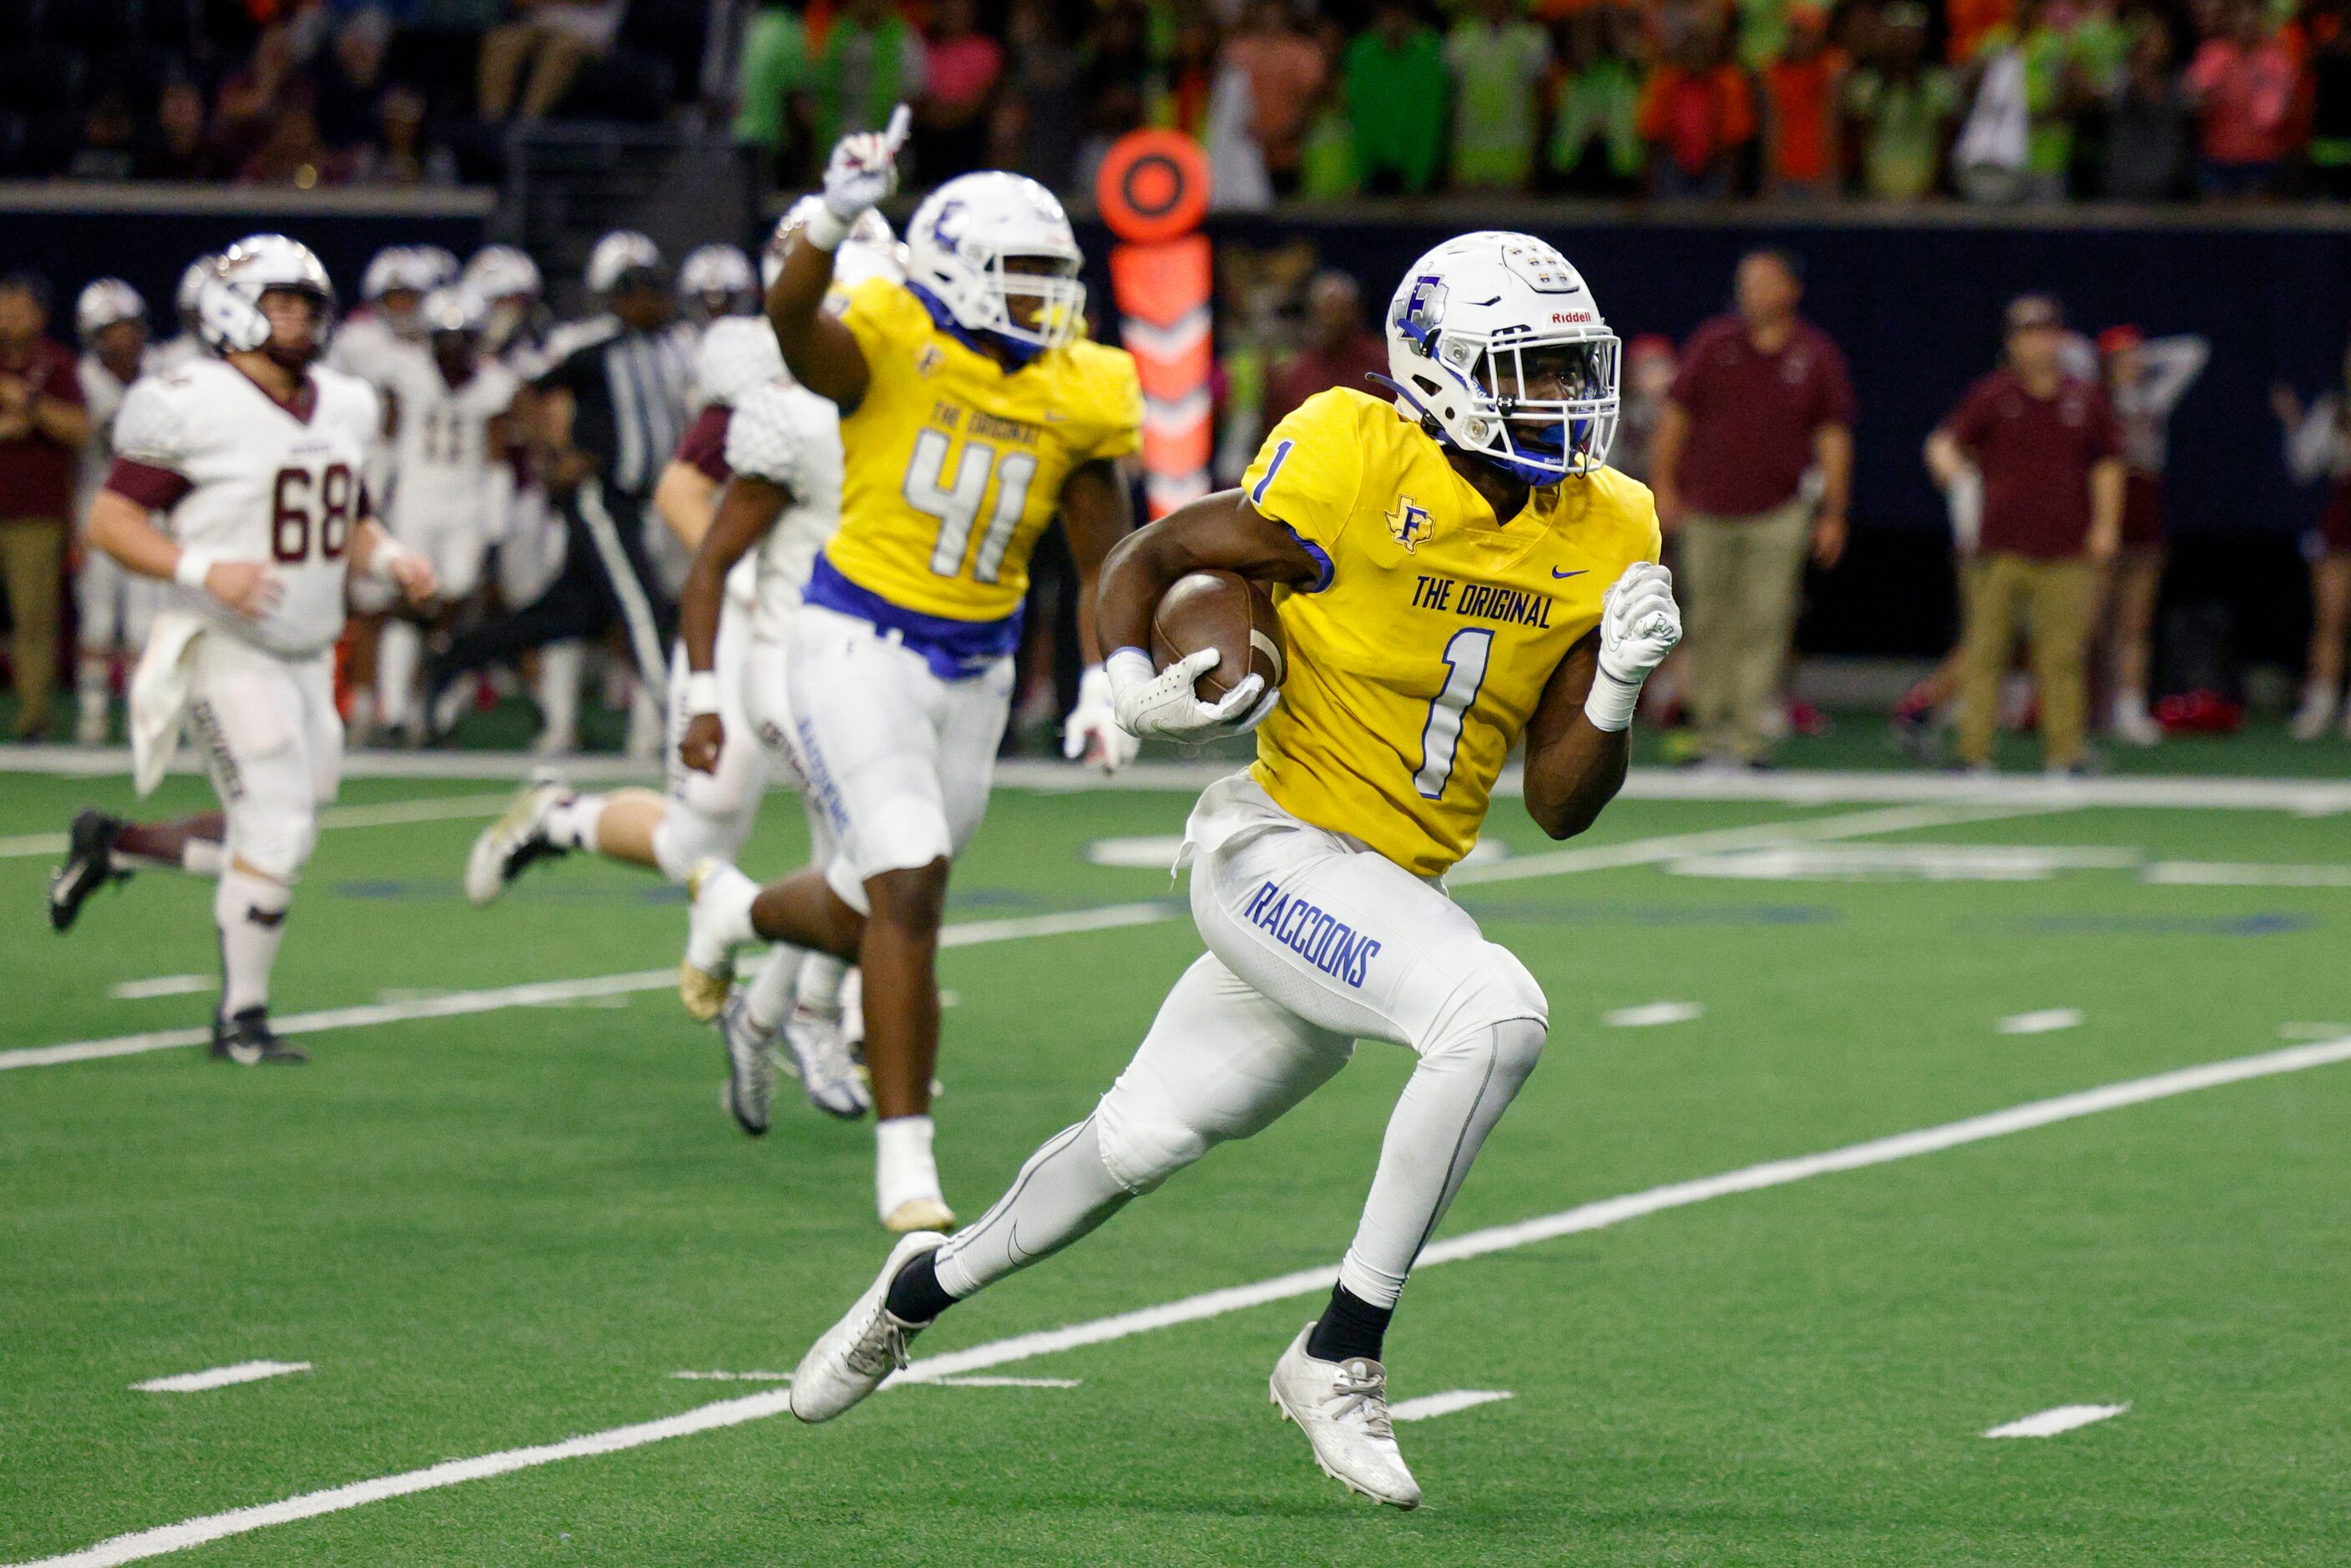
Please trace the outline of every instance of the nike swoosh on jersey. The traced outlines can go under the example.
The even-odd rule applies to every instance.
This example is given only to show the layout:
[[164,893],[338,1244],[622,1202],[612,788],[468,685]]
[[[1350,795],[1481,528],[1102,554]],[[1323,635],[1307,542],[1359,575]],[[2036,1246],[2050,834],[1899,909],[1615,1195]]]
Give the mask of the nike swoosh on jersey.
[[1590,569],[1581,569],[1564,571],[1555,567],[1551,570],[1553,580],[1561,580],[1584,574]]

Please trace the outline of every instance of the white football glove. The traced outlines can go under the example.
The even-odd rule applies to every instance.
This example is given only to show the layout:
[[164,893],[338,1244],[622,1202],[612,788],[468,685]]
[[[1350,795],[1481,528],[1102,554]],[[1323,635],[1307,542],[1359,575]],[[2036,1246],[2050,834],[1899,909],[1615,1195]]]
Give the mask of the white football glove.
[[1093,665],[1083,671],[1075,704],[1064,722],[1063,747],[1065,758],[1074,762],[1084,758],[1091,748],[1099,747],[1099,761],[1106,773],[1113,773],[1135,758],[1140,741],[1119,726],[1109,675],[1102,665]]
[[1598,672],[1585,706],[1586,716],[1596,727],[1614,733],[1629,727],[1643,683],[1677,645],[1682,635],[1680,613],[1673,596],[1671,573],[1662,566],[1644,561],[1631,565],[1604,594]]
[[1156,736],[1190,744],[1245,732],[1255,727],[1277,706],[1279,691],[1265,691],[1262,678],[1252,673],[1215,705],[1201,701],[1195,689],[1196,680],[1218,664],[1221,655],[1213,648],[1200,649],[1162,671],[1155,671],[1150,657],[1140,649],[1123,648],[1112,654],[1103,665],[1118,726],[1133,737]]
[[811,244],[825,251],[836,248],[856,221],[896,191],[898,177],[895,161],[911,133],[911,111],[903,102],[896,107],[885,131],[856,132],[844,137],[833,148],[822,176],[822,211],[834,224],[812,220],[806,231]]

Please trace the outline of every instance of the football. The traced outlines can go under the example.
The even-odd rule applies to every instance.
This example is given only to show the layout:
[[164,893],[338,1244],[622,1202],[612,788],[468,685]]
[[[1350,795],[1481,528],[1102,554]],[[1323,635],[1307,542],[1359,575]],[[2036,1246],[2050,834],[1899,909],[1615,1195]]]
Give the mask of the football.
[[1252,672],[1262,677],[1268,689],[1280,688],[1287,674],[1287,652],[1283,628],[1270,594],[1262,586],[1228,570],[1200,570],[1185,575],[1168,588],[1154,612],[1151,653],[1156,668],[1164,669],[1194,653],[1213,647],[1220,654],[1218,664],[1198,675],[1194,688],[1203,701],[1219,701]]

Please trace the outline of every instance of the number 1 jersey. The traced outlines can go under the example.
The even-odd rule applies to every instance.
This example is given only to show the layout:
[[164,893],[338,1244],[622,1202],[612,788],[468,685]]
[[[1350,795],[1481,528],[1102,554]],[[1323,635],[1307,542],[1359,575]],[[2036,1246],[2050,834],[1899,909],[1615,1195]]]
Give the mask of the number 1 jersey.
[[1316,588],[1276,593],[1291,661],[1279,706],[1259,728],[1255,778],[1279,805],[1303,821],[1357,839],[1416,875],[1440,875],[1474,846],[1498,776],[1566,652],[1598,624],[1603,594],[1631,562],[1658,559],[1661,539],[1653,500],[1646,486],[1606,467],[1533,492],[1517,517],[1498,520],[1483,497],[1454,469],[1439,444],[1389,402],[1344,388],[1313,396],[1271,432],[1242,481],[1244,495],[1259,513],[1290,528],[1322,568]]
[[1025,598],[1030,550],[1057,510],[1063,483],[1083,463],[1134,453],[1141,442],[1142,396],[1134,361],[1125,351],[1081,339],[1010,372],[940,325],[922,299],[903,284],[873,277],[851,291],[841,319],[856,336],[869,369],[869,387],[861,403],[840,420],[844,462],[841,526],[825,549],[825,560],[850,582],[908,612],[957,622],[993,622],[1012,616]]
[[333,644],[344,625],[347,555],[354,529],[367,512],[361,465],[380,422],[378,395],[365,382],[322,367],[314,368],[292,406],[278,402],[238,368],[208,358],[139,380],[127,393],[114,427],[116,462],[104,486],[154,512],[157,525],[182,545],[213,553],[225,561],[266,560],[278,575],[282,596],[275,609],[256,622],[244,619],[204,592],[165,585],[169,601],[272,653],[294,659],[316,654]]

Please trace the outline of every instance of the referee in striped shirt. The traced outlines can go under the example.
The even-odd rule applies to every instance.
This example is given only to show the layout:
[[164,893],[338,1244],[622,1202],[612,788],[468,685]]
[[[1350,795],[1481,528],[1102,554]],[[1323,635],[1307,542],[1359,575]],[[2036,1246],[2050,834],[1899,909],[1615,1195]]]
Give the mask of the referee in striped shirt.
[[686,427],[695,341],[691,329],[675,321],[660,249],[644,234],[617,230],[598,241],[584,280],[604,308],[601,314],[550,335],[549,366],[534,382],[532,459],[538,477],[565,517],[568,550],[562,573],[537,601],[456,640],[433,665],[430,684],[434,698],[459,676],[554,643],[588,640],[621,630],[658,711],[675,614],[647,558],[644,542],[646,507],[663,469]]

